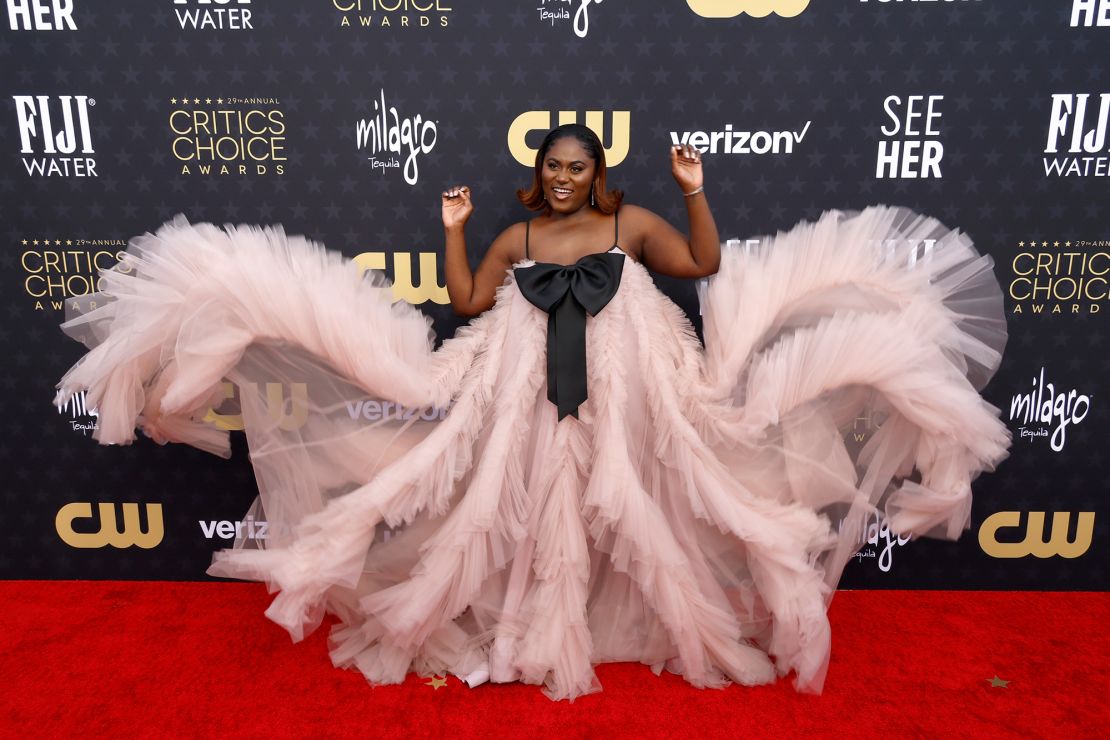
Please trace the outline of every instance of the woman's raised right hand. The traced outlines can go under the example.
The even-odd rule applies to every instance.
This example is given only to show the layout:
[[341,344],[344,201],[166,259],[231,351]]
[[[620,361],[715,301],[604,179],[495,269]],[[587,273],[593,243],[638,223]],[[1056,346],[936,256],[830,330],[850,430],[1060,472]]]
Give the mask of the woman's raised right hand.
[[473,207],[470,195],[470,189],[466,186],[456,186],[442,193],[442,218],[445,228],[462,227],[473,211]]

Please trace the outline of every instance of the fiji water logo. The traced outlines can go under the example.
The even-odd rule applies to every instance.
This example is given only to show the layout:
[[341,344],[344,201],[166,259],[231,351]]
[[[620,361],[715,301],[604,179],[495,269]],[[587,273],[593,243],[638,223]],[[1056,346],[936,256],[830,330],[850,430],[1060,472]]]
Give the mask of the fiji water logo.
[[95,106],[96,100],[83,95],[12,95],[16,111],[22,161],[29,176],[97,177],[95,153],[90,122],[90,110]]
[[90,432],[98,429],[98,411],[96,407],[87,407],[87,391],[79,391],[72,396],[63,404],[56,404],[59,415],[70,415],[69,422],[72,430],[81,432],[84,437]]
[[1083,421],[1089,413],[1091,400],[1090,394],[1081,394],[1076,389],[1058,391],[1053,383],[1045,383],[1044,376],[1045,372],[1043,366],[1038,376],[1033,378],[1031,392],[1013,395],[1010,405],[1010,420],[1020,422],[1020,437],[1032,439],[1048,436],[1053,451],[1060,452],[1064,448],[1067,428]]
[[420,115],[402,117],[394,106],[387,106],[384,91],[380,90],[379,100],[374,101],[374,115],[368,119],[360,119],[356,124],[356,142],[358,150],[368,150],[367,158],[373,170],[381,170],[383,174],[389,169],[402,168],[400,159],[404,158],[403,175],[409,185],[415,185],[419,176],[418,155],[428,155],[434,148],[437,141],[437,126],[435,121],[425,119]]

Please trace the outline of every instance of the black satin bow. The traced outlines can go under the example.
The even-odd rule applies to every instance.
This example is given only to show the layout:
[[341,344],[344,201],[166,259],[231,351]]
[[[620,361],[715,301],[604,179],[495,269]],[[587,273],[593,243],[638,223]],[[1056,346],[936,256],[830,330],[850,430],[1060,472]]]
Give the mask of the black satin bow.
[[578,406],[588,398],[586,383],[586,342],[585,338],[586,312],[595,317],[607,304],[619,286],[625,255],[618,253],[607,252],[588,255],[569,266],[538,262],[530,266],[514,268],[514,272],[519,288],[526,299],[548,314],[547,365],[548,399],[557,406],[559,421],[568,415],[578,418]]

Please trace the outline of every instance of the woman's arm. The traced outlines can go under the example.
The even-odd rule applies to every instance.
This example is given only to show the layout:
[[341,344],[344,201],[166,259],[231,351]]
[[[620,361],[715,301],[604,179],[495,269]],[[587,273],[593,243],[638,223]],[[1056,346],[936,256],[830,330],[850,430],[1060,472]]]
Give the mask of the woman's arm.
[[506,270],[511,267],[513,250],[516,244],[523,242],[523,224],[515,224],[500,234],[490,246],[475,272],[471,272],[466,253],[465,224],[473,210],[469,188],[464,186],[453,188],[443,193],[442,214],[445,232],[445,276],[452,307],[456,314],[467,317],[475,316],[494,306],[496,289],[504,282]]
[[[704,190],[684,198],[687,210],[690,235],[688,239],[657,215],[641,208],[629,207],[636,231],[642,234],[641,260],[649,269],[668,276],[684,278],[698,278],[712,275],[718,270],[720,262],[720,245],[718,232]],[[700,154],[693,146],[673,146],[670,151],[673,175],[683,195],[698,190],[704,186]]]

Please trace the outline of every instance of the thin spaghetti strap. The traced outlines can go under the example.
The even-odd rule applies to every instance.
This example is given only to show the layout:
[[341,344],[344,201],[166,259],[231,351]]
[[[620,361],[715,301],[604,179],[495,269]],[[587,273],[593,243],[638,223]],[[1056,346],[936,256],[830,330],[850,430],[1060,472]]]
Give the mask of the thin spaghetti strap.
[[614,246],[619,246],[619,209],[614,212]]
[[529,238],[530,220],[526,222],[526,228],[525,251],[525,259],[529,259]]

